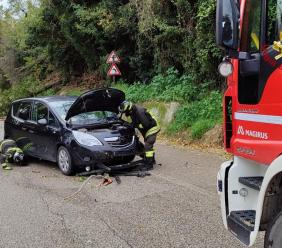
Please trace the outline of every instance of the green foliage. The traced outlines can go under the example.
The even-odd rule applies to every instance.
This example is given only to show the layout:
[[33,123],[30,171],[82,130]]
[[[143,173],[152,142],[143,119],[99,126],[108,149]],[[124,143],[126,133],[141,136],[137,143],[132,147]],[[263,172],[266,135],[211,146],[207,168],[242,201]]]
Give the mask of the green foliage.
[[39,94],[42,96],[52,96],[56,95],[57,91],[55,90],[57,89],[51,88],[47,90],[46,90]]
[[40,81],[37,80],[31,76],[28,76],[22,80],[20,84],[17,84],[11,87],[11,89],[7,90],[0,90],[0,96],[1,94],[0,103],[0,116],[5,116],[9,110],[11,102],[18,99],[22,98],[35,96],[35,93],[39,91],[41,85]]
[[[122,59],[120,66],[126,81],[131,82],[138,81],[147,83],[156,75],[165,73],[169,68],[174,67],[183,75],[189,75],[189,80],[193,79],[201,84],[209,83],[212,88],[219,87],[222,82],[217,76],[216,67],[220,58],[220,52],[215,43],[215,18],[216,0],[199,0],[195,1],[179,0],[145,0],[141,1],[133,0],[108,0],[88,1],[54,0],[48,1],[42,0],[36,5],[29,1],[25,4],[21,1],[13,0],[13,6],[0,23],[4,24],[4,36],[9,37],[9,46],[5,46],[6,52],[8,47],[12,47],[16,57],[15,68],[22,67],[35,73],[38,79],[43,80],[52,71],[61,72],[67,85],[73,76],[77,77],[86,72],[98,72],[105,77],[105,59],[111,50],[117,50]],[[18,19],[12,18],[16,12]]]
[[63,91],[64,96],[65,95],[70,96],[79,96],[86,90],[83,90],[79,88],[70,88]]
[[198,89],[195,85],[195,79],[191,76],[184,75],[180,76],[178,71],[172,68],[170,68],[165,75],[160,74],[154,77],[151,83],[147,85],[138,83],[132,85],[122,84],[118,84],[117,87],[124,91],[128,99],[134,102],[143,102],[153,100],[157,100],[167,102],[171,101],[186,102],[190,102],[194,100],[198,99],[199,95]]
[[201,119],[197,121],[191,126],[191,138],[194,139],[198,139],[202,137],[206,132],[214,127],[216,123],[217,122],[213,120]]
[[220,88],[223,81],[219,76],[217,72],[217,67],[222,56],[220,51],[215,42],[216,1],[214,0],[199,0],[198,3],[198,9],[196,17],[195,35],[195,39],[193,42],[193,46],[195,50],[195,63],[193,60],[194,65],[193,67],[197,74],[199,79],[205,82],[208,78],[211,81],[213,88]]
[[222,118],[222,110],[221,105],[222,105],[221,101],[222,97],[220,92],[212,91],[211,93],[205,96],[200,100],[191,103],[185,104],[179,108],[175,116],[174,120],[169,126],[167,130],[167,134],[172,134],[190,129],[192,126],[192,137],[197,138],[201,136],[204,132],[213,127],[216,123],[220,123]]
[[181,107],[178,110],[172,123],[170,123],[166,130],[167,134],[172,135],[186,130],[190,130],[191,138],[196,139],[200,138],[204,133],[215,126],[215,124],[220,123],[222,119],[222,94],[218,91],[208,91],[208,85],[195,85],[195,79],[190,76],[184,75],[180,76],[177,70],[170,68],[165,75],[158,75],[153,78],[150,84],[146,85],[139,83],[131,85],[123,83],[116,85],[116,87],[122,90],[126,93],[127,99],[136,102],[158,101],[167,102],[176,101],[182,103]]

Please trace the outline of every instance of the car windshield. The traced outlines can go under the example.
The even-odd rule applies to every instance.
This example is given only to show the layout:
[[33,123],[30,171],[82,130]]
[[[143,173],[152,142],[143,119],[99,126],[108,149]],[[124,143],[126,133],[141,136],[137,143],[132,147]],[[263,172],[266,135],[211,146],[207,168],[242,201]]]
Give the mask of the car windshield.
[[[117,121],[118,119],[117,115],[115,113],[106,111],[95,111],[93,112],[89,112],[80,114],[71,118],[70,118],[69,122],[73,125],[83,125],[100,124],[112,122]],[[55,112],[56,112],[64,121],[67,114],[67,113],[74,101],[68,100],[70,101],[65,101],[51,102],[50,105]]]

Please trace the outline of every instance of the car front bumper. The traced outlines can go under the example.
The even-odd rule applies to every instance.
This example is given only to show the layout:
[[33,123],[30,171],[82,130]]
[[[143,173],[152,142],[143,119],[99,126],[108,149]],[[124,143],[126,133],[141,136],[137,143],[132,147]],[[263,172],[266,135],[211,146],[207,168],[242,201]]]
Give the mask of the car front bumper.
[[69,148],[72,158],[72,162],[74,163],[76,167],[83,168],[90,166],[91,168],[95,168],[95,164],[96,165],[100,163],[106,164],[110,164],[114,162],[115,160],[124,158],[134,156],[139,154],[138,146],[137,145],[137,141],[132,144],[126,147],[120,148],[113,148],[109,146],[99,146],[92,148],[82,146],[73,141]]

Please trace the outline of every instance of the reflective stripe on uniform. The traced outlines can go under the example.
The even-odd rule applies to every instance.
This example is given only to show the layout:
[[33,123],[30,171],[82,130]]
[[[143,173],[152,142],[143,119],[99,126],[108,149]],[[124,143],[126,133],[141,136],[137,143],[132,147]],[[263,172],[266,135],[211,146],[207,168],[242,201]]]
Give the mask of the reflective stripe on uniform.
[[260,41],[256,33],[252,32],[251,35],[251,37],[257,49],[259,49],[260,43]]
[[122,120],[126,121],[124,122],[132,123],[132,118],[130,116],[122,115]]
[[0,152],[2,149],[4,144],[11,142],[9,143],[15,143],[15,141],[13,140],[8,139],[3,141],[0,143]]
[[154,127],[153,127],[146,132],[145,137],[145,138],[149,137],[149,136],[157,133],[160,132],[161,128],[159,124],[157,119],[151,111],[148,111],[148,112],[155,121],[157,125]]
[[145,156],[146,158],[150,158],[154,157],[155,152],[153,151],[147,151],[146,153],[145,151]]
[[2,166],[3,169],[6,170],[12,170],[12,169],[9,163],[3,163]]
[[150,111],[148,111],[148,112],[155,121],[157,125],[158,127],[159,125],[158,121],[154,114]]
[[31,143],[26,144],[23,148],[22,151],[25,152],[29,150],[30,150],[30,148],[34,145]]
[[7,152],[7,153],[14,152],[23,153],[23,152],[20,148],[16,147],[12,147],[8,149]]
[[145,138],[149,137],[151,135],[158,133],[161,129],[159,125],[157,126],[156,126],[148,130],[145,135]]

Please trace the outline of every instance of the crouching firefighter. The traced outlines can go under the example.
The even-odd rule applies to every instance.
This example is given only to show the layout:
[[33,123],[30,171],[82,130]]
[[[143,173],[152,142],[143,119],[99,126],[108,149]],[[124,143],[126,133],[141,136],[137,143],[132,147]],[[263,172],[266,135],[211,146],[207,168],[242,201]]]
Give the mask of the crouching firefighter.
[[145,155],[144,160],[146,168],[145,169],[149,170],[153,169],[153,165],[155,164],[155,156],[154,145],[156,141],[157,135],[161,129],[159,124],[156,118],[146,109],[140,106],[138,106],[129,101],[125,101],[118,107],[122,118],[122,114],[124,114],[131,119],[131,123],[133,127],[138,129],[141,133],[144,138],[145,146]]
[[12,170],[11,164],[15,163],[20,164],[24,159],[24,154],[22,150],[18,147],[15,141],[8,139],[7,139],[0,142],[0,164],[1,164],[3,169],[6,170]]

